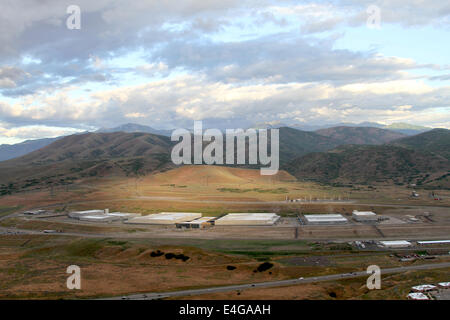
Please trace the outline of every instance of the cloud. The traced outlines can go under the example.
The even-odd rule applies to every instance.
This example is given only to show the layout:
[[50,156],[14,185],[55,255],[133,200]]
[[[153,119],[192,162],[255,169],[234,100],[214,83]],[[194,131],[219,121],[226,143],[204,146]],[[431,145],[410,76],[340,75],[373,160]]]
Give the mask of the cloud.
[[16,67],[4,66],[5,67],[0,67],[0,89],[3,88],[14,88],[17,86],[17,82],[30,76],[31,75],[22,70]]
[[[9,123],[20,125],[30,124],[37,121],[47,126],[57,123],[61,126],[76,127],[85,122],[95,126],[105,126],[121,123],[131,118],[139,122],[161,127],[185,126],[194,120],[211,119],[239,119],[240,123],[250,125],[255,122],[264,121],[289,120],[284,122],[324,122],[353,121],[370,117],[371,121],[381,120],[410,119],[423,120],[423,114],[432,113],[437,109],[448,107],[447,102],[450,97],[450,87],[434,88],[427,85],[422,80],[400,80],[383,83],[374,82],[366,85],[337,85],[319,82],[282,84],[276,83],[235,85],[212,81],[207,77],[187,75],[150,82],[146,84],[94,92],[84,97],[74,97],[71,93],[76,87],[56,92],[52,95],[36,95],[22,99],[20,103],[13,105],[4,103],[0,104],[0,117]],[[450,114],[444,113],[435,118],[425,117],[431,121],[441,123],[450,120]]]
[[77,133],[82,132],[82,130],[73,128],[64,128],[58,127],[42,126],[36,125],[19,127],[9,128],[5,128],[0,125],[0,135],[5,137],[12,138],[12,137],[25,140],[32,139],[36,139],[48,137],[55,137]]
[[[195,119],[205,119],[217,125],[250,124],[260,121],[327,122],[372,120],[376,121],[399,120],[423,122],[442,125],[449,122],[448,109],[449,96],[448,75],[437,75],[445,66],[423,64],[401,56],[388,56],[372,51],[338,50],[335,41],[350,28],[364,26],[367,19],[367,6],[376,4],[381,10],[381,24],[398,24],[406,29],[419,26],[432,26],[448,30],[450,5],[444,1],[368,0],[315,1],[225,0],[154,0],[132,1],[120,0],[76,1],[81,9],[81,30],[68,30],[65,25],[67,5],[74,4],[71,0],[22,1],[6,0],[0,3],[0,29],[9,31],[0,33],[0,119],[12,128],[30,128],[37,125],[81,129],[87,126],[114,126],[130,120],[158,127],[188,126]],[[426,80],[437,80],[439,85],[430,86]],[[21,136],[20,131],[6,131],[15,134]],[[417,76],[416,69],[421,69],[421,76]]]
[[405,71],[421,67],[414,60],[395,57],[386,57],[372,53],[359,53],[346,50],[333,50],[333,39],[327,39],[312,43],[301,37],[293,37],[288,34],[279,34],[252,40],[228,43],[206,42],[193,42],[175,41],[155,52],[152,59],[165,61],[169,68],[183,68],[195,72],[201,72],[218,81],[229,82],[239,82],[252,80],[277,83],[325,81],[341,83],[349,83],[369,81],[382,81],[398,79],[404,79],[410,77]]

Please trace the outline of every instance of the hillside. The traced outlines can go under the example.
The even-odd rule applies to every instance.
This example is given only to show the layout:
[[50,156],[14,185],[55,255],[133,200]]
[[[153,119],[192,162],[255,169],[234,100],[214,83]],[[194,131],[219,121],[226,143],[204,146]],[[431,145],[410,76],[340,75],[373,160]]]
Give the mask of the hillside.
[[3,161],[19,157],[39,149],[44,147],[61,138],[60,136],[56,138],[48,138],[32,140],[28,140],[20,143],[14,144],[10,144],[12,145],[6,144],[0,145],[0,161]]
[[222,166],[194,165],[187,165],[150,176],[147,181],[155,183],[159,185],[168,183],[175,184],[203,184],[207,182],[211,184],[243,184],[256,183],[269,184],[272,182],[277,181],[288,182],[297,180],[291,175],[284,171],[279,171],[275,176],[262,176],[259,170],[228,167]]
[[366,121],[366,122],[357,123],[345,122],[338,123],[334,124],[300,124],[288,125],[292,128],[307,131],[316,131],[336,127],[366,127],[383,129],[402,134],[410,136],[418,134],[427,131],[432,130],[433,128],[421,126],[413,125],[405,123],[393,123],[388,125],[379,123]]
[[296,158],[312,152],[321,152],[330,150],[341,144],[341,141],[312,132],[303,131],[286,127],[282,127],[280,130],[280,164],[285,164]]
[[15,191],[30,187],[39,187],[51,185],[61,185],[70,184],[79,179],[114,175],[118,176],[141,175],[151,172],[164,170],[173,167],[170,161],[170,152],[172,143],[168,137],[142,133],[128,133],[119,132],[115,133],[90,133],[65,137],[43,148],[16,159],[0,162],[0,195],[11,191]]
[[414,136],[401,139],[392,142],[393,145],[395,145],[413,149],[432,153],[443,156],[450,160],[450,130],[444,129],[433,129],[433,130],[419,134]]
[[414,135],[422,133],[433,129],[429,127],[408,124],[406,123],[393,123],[389,125],[384,125],[382,128],[386,129],[400,133],[407,135]]
[[418,185],[430,185],[450,188],[448,177],[450,172],[450,162],[443,157],[410,149],[390,145],[374,146],[353,146],[344,146],[325,153],[313,153],[296,159],[283,168],[289,172],[297,178],[335,184],[369,184],[386,183],[403,184],[414,183]]
[[388,130],[372,127],[358,127],[340,126],[325,129],[317,130],[316,133],[342,142],[342,144],[358,144],[377,145],[382,144],[405,137],[406,135]]

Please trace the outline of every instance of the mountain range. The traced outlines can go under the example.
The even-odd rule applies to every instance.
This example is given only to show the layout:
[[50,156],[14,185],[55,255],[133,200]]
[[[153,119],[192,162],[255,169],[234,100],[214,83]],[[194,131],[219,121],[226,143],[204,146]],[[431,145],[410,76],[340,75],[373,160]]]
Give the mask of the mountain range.
[[113,133],[89,133],[64,137],[43,148],[18,158],[0,162],[0,195],[29,188],[40,188],[48,186],[72,184],[76,180],[87,178],[99,178],[107,176],[134,176],[143,175],[156,171],[163,171],[175,167],[170,160],[172,143],[168,137],[144,133],[133,133],[115,132]]
[[173,130],[161,130],[155,129],[151,127],[143,125],[130,123],[126,123],[128,124],[121,125],[117,127],[111,128],[102,128],[96,131],[96,132],[101,133],[124,132],[133,133],[138,132],[149,133],[159,135],[167,136],[171,136],[171,134]]
[[450,188],[450,161],[449,156],[450,130],[444,129],[436,129],[411,137],[402,138],[383,145],[343,145],[328,151],[311,153],[293,160],[283,167],[287,171],[299,179],[335,184],[373,184],[380,183],[404,185],[411,184],[433,188],[439,187]]
[[7,144],[0,145],[0,161],[16,158],[34,151],[44,147],[50,144],[55,141],[61,137],[55,138],[48,138],[32,140],[27,140],[23,142],[16,144],[11,145]]
[[[398,134],[382,129],[343,127],[328,129],[319,133],[309,132],[283,127],[280,131],[280,163],[282,168],[301,180],[313,180],[321,183],[338,184],[375,184],[379,183],[398,184],[414,183],[426,187],[449,188],[450,166],[449,154],[450,130],[437,129],[411,137],[401,135],[400,139],[393,140]],[[0,195],[29,188],[40,188],[52,185],[65,185],[81,179],[111,176],[137,176],[175,168],[170,158],[172,147],[176,144],[166,136],[140,132],[114,132],[110,133],[94,132],[63,137],[40,149],[18,158],[0,162]]]
[[[347,145],[349,137],[343,137],[352,131],[346,128],[356,127],[375,128],[389,130],[391,134],[385,131],[381,134],[385,137],[379,137],[379,138],[368,136],[373,134],[380,135],[376,130],[369,132],[361,132],[362,129],[358,129],[360,133],[365,135],[365,138],[360,141],[355,140],[354,143],[380,144],[391,140],[401,137],[392,134],[395,133],[410,135],[421,133],[425,131],[431,130],[431,128],[422,127],[399,123],[388,126],[384,126],[377,123],[366,122],[359,124],[347,123],[343,123],[335,125],[310,126],[288,125],[277,121],[254,124],[251,128],[261,129],[266,128],[277,128],[288,127],[302,131],[315,132],[328,137],[336,138]],[[32,140],[28,140],[21,143],[10,145],[5,144],[0,146],[0,161],[16,158],[41,148],[62,137],[48,138]],[[94,132],[99,133],[126,132],[128,133],[141,132],[166,136],[170,136],[173,130],[162,130],[139,124],[130,123],[111,128],[101,128]],[[340,133],[341,137],[336,136],[339,134],[338,129],[332,130],[334,128],[342,128]]]
[[374,122],[366,122],[356,123],[346,122],[331,124],[318,124],[296,123],[284,123],[280,121],[271,121],[269,122],[263,122],[257,123],[249,127],[262,129],[263,128],[271,129],[270,128],[290,127],[299,130],[306,131],[317,131],[322,129],[326,129],[336,127],[368,127],[375,128],[384,129],[407,135],[415,135],[427,131],[434,129],[429,127],[407,124],[409,123],[393,123],[389,125],[382,124]]

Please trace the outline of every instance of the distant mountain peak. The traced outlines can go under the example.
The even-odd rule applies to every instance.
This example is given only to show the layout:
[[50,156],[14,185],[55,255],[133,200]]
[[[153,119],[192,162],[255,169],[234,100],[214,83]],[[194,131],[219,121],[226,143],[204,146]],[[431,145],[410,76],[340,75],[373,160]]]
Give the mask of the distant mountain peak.
[[98,133],[102,133],[123,132],[131,133],[138,132],[148,133],[166,136],[170,136],[172,131],[173,130],[165,130],[155,129],[149,126],[133,123],[127,123],[125,124],[111,128],[102,128],[96,131]]

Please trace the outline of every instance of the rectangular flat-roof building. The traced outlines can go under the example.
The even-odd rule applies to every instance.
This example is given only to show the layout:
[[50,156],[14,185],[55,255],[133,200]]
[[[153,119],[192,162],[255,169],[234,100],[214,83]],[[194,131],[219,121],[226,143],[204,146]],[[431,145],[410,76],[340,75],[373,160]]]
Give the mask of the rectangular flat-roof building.
[[409,293],[407,297],[409,298],[407,299],[416,300],[430,300],[429,297],[424,294],[419,292],[414,292],[416,293]]
[[96,215],[103,215],[105,212],[105,210],[100,210],[94,209],[96,210],[75,211],[73,211],[68,214],[69,217],[74,219],[78,219],[83,216]]
[[448,289],[450,289],[450,282],[441,282],[439,284],[438,282],[438,286],[441,288]]
[[371,211],[362,211],[354,210],[352,213],[352,217],[355,221],[362,222],[374,222],[378,221],[378,217],[377,214]]
[[450,242],[450,240],[432,240],[430,241],[418,241],[417,244],[422,245],[427,245],[444,244],[449,244]]
[[327,225],[340,224],[344,224],[348,223],[348,221],[345,217],[340,214],[307,214],[303,215],[307,223],[307,224],[318,225]]
[[103,210],[96,210],[80,211],[76,211],[69,213],[69,217],[82,221],[99,222],[104,222],[123,221],[132,218],[140,216],[140,214],[132,213],[112,212],[110,213],[108,209]]
[[85,216],[80,216],[78,219],[81,221],[94,222],[105,222],[107,223],[122,220],[118,217],[111,216],[105,215],[83,215]]
[[223,225],[244,225],[253,226],[251,225],[257,226],[272,225],[276,223],[281,217],[274,213],[230,213],[214,221],[214,224],[218,226]]
[[391,248],[403,248],[412,246],[411,242],[403,240],[397,240],[393,241],[380,241],[381,246]]
[[125,223],[134,224],[146,224],[165,225],[169,225],[178,223],[191,221],[202,217],[202,213],[195,213],[173,212],[162,212],[160,213],[147,215],[130,219]]
[[423,285],[420,285],[412,287],[412,290],[415,292],[427,292],[432,291],[437,289],[438,288],[434,285],[427,284]]

